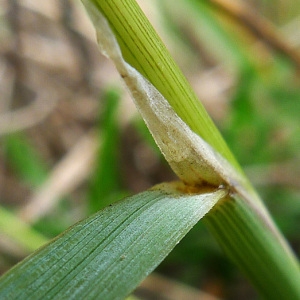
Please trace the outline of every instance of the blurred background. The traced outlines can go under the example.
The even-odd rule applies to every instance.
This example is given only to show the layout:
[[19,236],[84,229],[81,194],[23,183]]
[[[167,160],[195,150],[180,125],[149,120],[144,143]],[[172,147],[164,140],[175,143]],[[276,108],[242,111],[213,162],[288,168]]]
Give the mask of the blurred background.
[[[143,122],[138,115],[112,63],[102,56],[97,49],[94,31],[79,0],[0,0],[0,273],[3,273],[47,240],[52,238],[76,222],[121,198],[144,190],[157,183],[176,179],[156,147]],[[287,238],[296,253],[300,255],[300,49],[300,6],[297,0],[259,0],[246,1],[224,0],[177,0],[175,6],[172,0],[151,1],[139,0],[139,4],[158,32],[224,136],[230,147],[261,195],[279,227]],[[141,299],[258,299],[257,294],[239,271],[228,260],[200,222],[184,239],[150,277],[137,289],[136,295]]]

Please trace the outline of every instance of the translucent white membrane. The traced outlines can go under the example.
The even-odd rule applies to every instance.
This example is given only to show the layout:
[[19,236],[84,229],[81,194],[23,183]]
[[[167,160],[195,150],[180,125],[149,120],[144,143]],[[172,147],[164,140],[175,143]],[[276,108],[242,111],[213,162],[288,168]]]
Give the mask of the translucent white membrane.
[[83,1],[96,29],[98,44],[102,53],[113,61],[133,98],[136,105],[161,151],[178,177],[187,184],[195,186],[205,183],[217,186],[223,185],[228,186],[234,189],[238,189],[244,186],[244,179],[227,161],[199,136],[191,130],[187,124],[178,116],[169,103],[155,87],[135,69],[124,60],[119,46],[114,34],[110,27],[108,22],[98,9],[89,1],[83,0]]

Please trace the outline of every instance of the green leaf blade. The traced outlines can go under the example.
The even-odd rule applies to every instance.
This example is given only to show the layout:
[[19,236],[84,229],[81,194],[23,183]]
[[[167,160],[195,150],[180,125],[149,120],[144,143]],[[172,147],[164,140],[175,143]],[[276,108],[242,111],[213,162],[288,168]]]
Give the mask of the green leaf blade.
[[167,191],[163,186],[164,190],[152,190],[133,196],[106,208],[89,218],[77,224],[55,240],[25,260],[3,276],[0,282],[0,298],[17,299],[52,299],[57,297],[69,299],[122,299],[134,289],[166,256],[195,224],[209,211],[220,198],[224,197],[226,192],[222,190],[206,192],[199,195],[184,195],[173,189]]

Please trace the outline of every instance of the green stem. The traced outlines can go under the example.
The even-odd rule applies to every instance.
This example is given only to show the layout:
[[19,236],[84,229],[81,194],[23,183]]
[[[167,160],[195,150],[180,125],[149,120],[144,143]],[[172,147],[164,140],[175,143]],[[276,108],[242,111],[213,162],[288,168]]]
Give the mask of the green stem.
[[225,252],[241,269],[266,299],[299,299],[300,295],[300,273],[299,264],[272,222],[268,221],[268,216],[262,216],[262,212],[252,208],[249,204],[239,197],[227,198],[219,203],[205,216],[204,221]]

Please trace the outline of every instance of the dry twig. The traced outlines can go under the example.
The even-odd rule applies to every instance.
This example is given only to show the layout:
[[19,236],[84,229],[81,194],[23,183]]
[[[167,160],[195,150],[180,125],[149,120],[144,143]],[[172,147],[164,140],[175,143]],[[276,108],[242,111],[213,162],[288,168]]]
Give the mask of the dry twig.
[[224,13],[244,27],[247,30],[260,39],[273,49],[279,53],[283,54],[288,58],[294,63],[296,67],[300,69],[300,54],[291,47],[284,39],[272,23],[261,16],[255,12],[247,5],[244,2],[228,0],[207,0],[219,10]]

